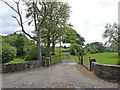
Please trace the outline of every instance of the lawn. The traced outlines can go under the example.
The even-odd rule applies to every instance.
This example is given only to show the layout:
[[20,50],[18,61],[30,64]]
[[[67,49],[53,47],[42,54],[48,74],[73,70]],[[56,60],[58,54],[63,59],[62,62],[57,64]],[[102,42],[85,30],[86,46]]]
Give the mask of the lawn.
[[[118,54],[116,53],[104,52],[104,53],[90,54],[88,54],[83,57],[84,61],[83,62],[89,63],[89,56],[91,58],[95,58],[96,60],[96,62],[98,62],[102,64],[117,64],[118,60]],[[76,63],[77,62],[79,61],[78,56],[73,56]]]
[[104,53],[90,54],[85,55],[84,58],[84,62],[89,62],[89,56],[91,58],[95,58],[97,60],[95,61],[103,64],[117,64],[118,60],[118,55],[119,54],[115,53],[106,52]]
[[19,63],[26,62],[25,59],[19,58],[15,58],[14,60],[10,61],[7,63],[5,64],[12,64]]

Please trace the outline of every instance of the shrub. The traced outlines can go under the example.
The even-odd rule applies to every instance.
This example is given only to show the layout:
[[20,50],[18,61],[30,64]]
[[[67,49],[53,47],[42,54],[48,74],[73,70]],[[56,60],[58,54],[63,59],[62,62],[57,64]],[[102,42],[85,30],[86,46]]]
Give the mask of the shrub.
[[70,54],[72,55],[76,55],[77,54],[75,49],[72,45],[70,48]]
[[17,56],[22,57],[20,56],[24,57],[25,56],[27,47],[29,47],[30,41],[29,43],[29,39],[24,35],[20,34],[13,33],[15,34],[11,34],[6,36],[2,38],[4,43],[8,43],[13,46],[16,47],[17,51]]
[[41,46],[41,50],[42,56],[46,56],[47,54],[47,47],[45,46]]
[[73,55],[78,55],[79,53],[80,56],[84,54],[84,51],[81,45],[77,44],[72,44],[70,47],[70,54]]
[[25,59],[26,61],[33,60],[37,60],[37,50],[36,45],[31,45],[28,53],[26,54]]
[[17,52],[15,47],[14,47],[7,43],[3,43],[2,52],[2,63],[5,63],[11,61],[9,60],[13,60],[16,55]]
[[[27,53],[25,57],[26,62],[27,61],[32,60],[37,60],[38,59],[37,56],[37,49],[35,44],[34,44],[30,46],[29,47],[29,51],[27,48],[27,52],[25,53]],[[41,50],[42,56],[46,56],[47,54],[47,47],[45,46],[41,46]]]

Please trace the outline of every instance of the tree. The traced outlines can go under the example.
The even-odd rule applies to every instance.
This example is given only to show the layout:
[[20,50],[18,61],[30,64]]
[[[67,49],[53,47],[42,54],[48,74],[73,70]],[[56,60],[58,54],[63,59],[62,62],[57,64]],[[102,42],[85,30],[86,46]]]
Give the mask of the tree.
[[46,39],[48,51],[48,57],[50,54],[50,44],[52,44],[52,54],[55,54],[54,50],[55,48],[56,42],[57,44],[60,38],[63,34],[62,31],[63,33],[62,27],[64,27],[66,25],[67,21],[69,18],[70,8],[68,4],[67,3],[59,2],[54,2],[53,8],[50,15],[49,14],[45,22],[46,23],[44,29],[46,30],[44,30],[42,35],[44,36],[44,39]]
[[26,2],[25,0],[25,3],[27,6],[28,7],[26,17],[31,19],[29,23],[28,22],[29,26],[32,22],[34,22],[35,30],[34,34],[35,33],[37,37],[37,45],[38,49],[37,47],[38,53],[38,57],[41,57],[41,52],[40,54],[41,50],[41,46],[40,48],[41,44],[40,46],[41,40],[41,33],[44,29],[45,31],[44,27],[46,23],[45,24],[46,19],[50,14],[51,16],[52,9],[53,11],[53,6],[54,2],[44,2],[36,1],[32,0],[34,1],[29,2],[31,1]]
[[73,55],[78,55],[82,56],[84,53],[84,51],[81,45],[74,43],[75,44],[71,44],[70,49],[70,54]]
[[62,37],[62,42],[64,43],[68,43],[73,44],[71,43],[76,43],[76,39],[77,35],[76,37],[77,33],[74,29],[73,30],[71,26],[66,26],[62,29],[64,29],[64,33]]
[[24,57],[26,53],[27,50],[28,52],[28,48],[30,44],[30,41],[25,35],[21,34],[13,33],[15,34],[10,34],[6,36],[3,37],[3,43],[7,43],[11,45],[12,46],[16,47],[17,51],[17,56],[21,56]]
[[17,51],[16,53],[16,48],[7,43],[3,43],[2,52],[2,56],[1,54],[2,58],[2,63],[5,63],[11,61],[9,60],[13,60],[16,55]]
[[92,42],[94,43],[90,43],[90,46],[98,53],[104,52],[105,51],[105,47],[104,47],[102,42]]
[[[2,1],[7,5],[14,11],[17,13],[18,17],[17,19],[17,16],[13,16],[11,17],[15,18],[18,23],[19,27],[20,26],[22,30],[21,30],[24,34],[28,36],[32,39],[36,40],[37,42],[37,48],[38,60],[41,60],[41,55],[40,42],[40,38],[41,34],[40,33],[44,22],[46,18],[49,13],[49,10],[47,10],[47,3],[36,0],[37,1],[33,0],[32,3],[28,1],[29,2],[25,1],[26,5],[28,5],[28,10],[27,8],[28,12],[28,15],[27,13],[28,17],[32,15],[33,19],[31,22],[34,20],[36,35],[36,38],[34,35],[33,37],[28,33],[25,31],[24,26],[22,15],[20,11],[20,0],[16,1],[18,2],[14,1],[15,5],[16,3],[17,9],[16,9],[13,7],[7,2],[3,0],[0,1]],[[39,10],[39,5],[41,7]],[[49,8],[52,9],[52,8],[53,7]],[[42,7],[42,12],[41,10]],[[32,8],[31,6],[32,4]],[[34,11],[31,11],[32,10]]]
[[118,63],[120,66],[120,26],[118,26]]
[[77,34],[76,41],[76,43],[83,46],[85,41],[84,37],[83,37],[79,34]]
[[105,27],[105,31],[103,35],[104,38],[108,38],[108,42],[110,43],[114,43],[112,42],[116,43],[117,46],[118,44],[118,63],[120,63],[120,26],[115,23],[113,25],[109,24],[108,23]]
[[97,49],[93,46],[89,44],[88,43],[85,47],[86,53],[88,53],[95,54],[97,51]]
[[83,46],[85,41],[84,38],[73,29],[72,30],[72,26],[70,25],[67,26],[62,29],[64,29],[64,33],[62,37],[62,42],[65,43],[70,43],[71,44],[76,43],[82,46]]
[[108,38],[108,41],[109,43],[114,40],[116,42],[118,42],[118,27],[116,23],[112,24],[114,25],[108,24],[105,26],[105,30],[103,36],[103,38]]

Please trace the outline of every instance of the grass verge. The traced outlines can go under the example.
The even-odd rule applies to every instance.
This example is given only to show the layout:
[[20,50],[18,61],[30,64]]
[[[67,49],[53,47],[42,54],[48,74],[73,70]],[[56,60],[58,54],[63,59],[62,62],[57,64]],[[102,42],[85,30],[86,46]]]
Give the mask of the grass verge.
[[26,62],[25,59],[19,58],[15,58],[15,59],[6,63],[7,64],[14,64],[19,63]]
[[68,53],[66,53],[67,60],[70,61],[70,54]]
[[55,54],[57,55],[53,55],[52,58],[52,64],[56,62],[56,63],[61,62],[62,62],[63,58],[64,58],[62,53],[61,55],[57,54]]
[[78,63],[79,61],[79,60],[78,56],[73,56],[75,62]]

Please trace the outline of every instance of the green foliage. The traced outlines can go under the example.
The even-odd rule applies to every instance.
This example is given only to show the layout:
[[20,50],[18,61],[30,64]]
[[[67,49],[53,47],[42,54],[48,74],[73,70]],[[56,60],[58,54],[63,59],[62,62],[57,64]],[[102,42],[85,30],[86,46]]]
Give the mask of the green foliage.
[[42,56],[46,56],[47,54],[47,47],[45,46],[41,46],[41,50]]
[[11,45],[16,47],[16,42],[18,38],[18,34],[17,34],[13,33],[15,34],[10,34],[4,37],[2,37],[3,44],[5,41],[5,43],[9,43]]
[[37,60],[37,50],[36,45],[31,45],[28,53],[26,54],[25,59],[26,61],[33,60]]
[[76,33],[77,38],[76,36],[76,43],[80,45],[84,45],[85,40],[84,39],[81,35],[77,34]]
[[[63,27],[63,29],[64,33],[62,37],[62,41],[63,43],[67,43],[74,44],[75,43],[80,45],[83,46],[85,41],[83,37],[80,36],[82,35],[80,35],[73,29],[71,25],[70,25]],[[74,49],[71,49],[72,53],[75,54],[74,51],[75,53]]]
[[76,39],[77,35],[76,37],[77,33],[76,31],[71,28],[73,27],[67,26],[63,28],[64,32],[63,36],[62,37],[62,42],[65,43],[72,43],[70,44],[75,43],[76,43]]
[[89,44],[88,43],[85,47],[86,53],[90,53],[93,54],[98,53],[98,51],[95,45]]
[[[113,25],[109,24],[108,23],[105,27],[105,30],[103,34],[103,38],[107,38],[109,40],[105,43],[110,43],[112,48],[113,48],[114,51],[118,51],[118,60],[120,63],[120,25],[119,25],[115,23]],[[117,47],[116,48],[116,46],[117,46]]]
[[78,55],[78,53],[81,57],[84,53],[84,51],[81,45],[77,44],[73,43],[75,44],[72,44],[70,47],[70,54],[73,55]]
[[6,35],[8,36],[3,37],[3,43],[6,42],[4,43],[8,43],[13,46],[16,47],[17,51],[17,56],[24,56],[25,54],[28,50],[29,45],[30,43],[28,39],[25,35],[19,34],[13,33],[15,34]]
[[105,51],[105,47],[104,47],[102,42],[94,42],[89,45],[94,49],[96,53],[100,53]]
[[24,40],[23,36],[19,35],[21,36],[18,36],[17,41],[16,39],[15,45],[17,49],[17,56],[23,56],[25,54],[24,49]]
[[3,43],[2,52],[2,63],[5,63],[11,60],[13,60],[16,55],[17,51],[16,53],[16,48],[7,43]]
[[56,55],[53,55],[52,58],[52,63],[54,63],[61,62],[64,58],[63,54],[60,55],[59,53],[56,53]]
[[74,61],[78,63],[79,61],[79,60],[78,56],[73,56],[74,60]]

